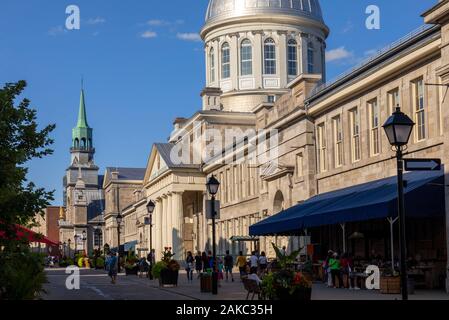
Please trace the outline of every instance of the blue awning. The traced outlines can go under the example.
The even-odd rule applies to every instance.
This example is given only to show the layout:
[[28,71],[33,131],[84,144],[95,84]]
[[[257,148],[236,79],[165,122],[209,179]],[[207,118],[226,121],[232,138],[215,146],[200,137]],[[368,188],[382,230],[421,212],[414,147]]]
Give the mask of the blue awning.
[[128,242],[124,244],[124,250],[125,252],[130,251],[135,251],[135,247],[138,243],[138,241],[130,241],[132,242]]
[[[251,226],[249,232],[253,236],[276,235],[294,235],[307,228],[344,223],[348,222],[363,221],[397,216],[397,176],[392,177],[318,195],[298,205],[292,207]],[[405,201],[406,215],[412,217],[424,217],[444,215],[445,206],[444,183],[444,174],[442,170],[435,172],[412,172],[404,175],[405,185]]]

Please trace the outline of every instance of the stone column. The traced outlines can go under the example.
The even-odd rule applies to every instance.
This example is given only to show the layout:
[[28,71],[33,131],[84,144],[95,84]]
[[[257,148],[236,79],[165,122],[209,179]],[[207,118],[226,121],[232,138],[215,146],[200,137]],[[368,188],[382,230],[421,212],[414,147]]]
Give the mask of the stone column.
[[229,35],[230,39],[231,37],[230,46],[230,68],[232,84],[232,88],[237,90],[239,89],[239,85],[238,81],[239,77],[239,69],[240,71],[239,63],[240,59],[239,56],[239,52],[238,37],[240,36],[237,33]]
[[173,249],[173,241],[174,235],[173,235],[175,231],[173,215],[174,215],[173,209],[173,205],[172,201],[173,201],[172,197],[172,193],[167,194],[167,223],[166,227],[167,237],[167,246],[172,247],[172,252],[174,252]]
[[201,242],[199,247],[203,252],[206,248],[206,247],[208,240],[208,235],[209,237],[208,230],[208,222],[206,218],[206,200],[208,199],[208,195],[207,192],[203,192],[203,210],[201,218],[200,216],[201,222]]
[[279,48],[278,53],[279,69],[277,73],[280,75],[280,84],[281,88],[285,88],[287,85],[288,80],[287,59],[287,32],[283,31],[278,31],[279,37],[279,44],[278,48]]
[[253,73],[255,81],[255,89],[262,88],[263,84],[262,84],[263,62],[263,53],[262,46],[263,48],[262,39],[262,31],[257,31],[259,32],[253,32],[254,36],[255,35],[254,39],[253,50]]
[[172,239],[173,247],[173,251],[176,255],[175,254],[175,259],[180,260],[184,260],[184,249],[183,242],[184,238],[183,233],[183,220],[184,216],[183,207],[182,193],[178,192],[174,192],[171,196],[172,206],[172,225],[173,235]]
[[307,74],[308,72],[307,63],[308,59],[307,57],[308,39],[308,35],[304,33],[301,33],[300,37],[301,39],[300,46],[301,44],[301,54],[300,56],[301,60],[300,64],[301,68],[301,73],[303,74]]

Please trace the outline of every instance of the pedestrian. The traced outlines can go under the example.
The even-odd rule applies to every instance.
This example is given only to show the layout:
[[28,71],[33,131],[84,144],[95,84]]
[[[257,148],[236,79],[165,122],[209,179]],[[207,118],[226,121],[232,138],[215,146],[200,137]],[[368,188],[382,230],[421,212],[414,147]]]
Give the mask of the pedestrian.
[[232,271],[234,264],[232,254],[231,256],[228,249],[224,258],[224,264],[226,276],[226,281],[228,281],[229,275],[230,274],[232,282],[234,282],[233,274]]
[[203,251],[202,256],[202,260],[203,272],[207,272],[207,270],[209,267],[209,259],[205,251],[204,253]]
[[280,251],[283,256],[285,256],[287,253],[286,246],[283,246],[281,250]]
[[[334,253],[332,257],[332,258],[329,259],[329,266],[331,273],[333,285],[334,288],[341,288],[343,284],[342,282],[341,271],[341,267],[340,260],[337,253]],[[337,278],[338,280],[338,287],[337,284]]]
[[116,283],[117,275],[118,263],[118,259],[115,252],[111,251],[110,254],[111,258],[109,261],[109,271],[108,273],[111,278],[111,283],[114,284]]
[[329,262],[333,255],[333,251],[331,250],[329,250],[325,260],[323,262],[323,270],[324,274],[323,281],[327,283],[327,287],[333,287],[332,279],[331,274],[330,265],[329,267]]
[[194,260],[195,261],[191,251],[190,250],[187,254],[186,261],[186,270],[187,274],[188,282],[192,282],[193,280]]
[[198,251],[194,258],[195,260],[195,268],[198,278],[200,277],[201,272],[203,268],[202,257],[201,258],[201,253],[202,252]]
[[245,256],[243,256],[243,252],[241,251],[240,250],[239,255],[237,258],[236,266],[239,268],[240,276],[242,277],[247,274],[246,273],[247,260]]
[[221,287],[220,283],[224,278],[223,272],[224,266],[223,259],[219,257],[217,257],[217,267],[218,279],[218,283],[219,287]]
[[155,249],[151,249],[151,250],[147,256],[148,266],[148,276],[150,280],[153,280],[153,276],[152,271],[153,267],[155,264]]
[[256,273],[257,275],[258,267],[258,262],[259,260],[257,256],[255,251],[253,251],[251,256],[250,259],[250,273],[252,274]]
[[143,258],[140,258],[138,266],[139,266],[139,278],[143,276],[143,275],[148,273],[148,265],[145,257],[141,257]]
[[264,251],[262,251],[258,261],[260,270],[260,276],[263,277],[267,270],[268,262],[266,255]]

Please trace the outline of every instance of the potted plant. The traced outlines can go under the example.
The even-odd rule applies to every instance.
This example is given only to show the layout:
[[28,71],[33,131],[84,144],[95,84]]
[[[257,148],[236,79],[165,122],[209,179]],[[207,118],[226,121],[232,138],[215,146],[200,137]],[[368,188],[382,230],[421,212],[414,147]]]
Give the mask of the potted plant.
[[173,259],[174,254],[171,253],[171,247],[166,247],[161,261],[155,264],[152,269],[152,274],[155,279],[159,279],[159,283],[161,287],[166,286],[177,286],[180,267],[179,263]]
[[277,257],[277,264],[279,268],[276,271],[268,273],[264,278],[262,282],[262,290],[265,297],[272,300],[284,300],[307,301],[311,300],[312,286],[312,280],[301,272],[295,271],[292,265],[301,250],[297,251],[290,254],[291,255],[284,254],[273,244]]
[[126,275],[137,275],[138,273],[138,263],[137,265],[138,260],[134,253],[133,252],[129,252],[125,262],[125,271]]
[[95,269],[104,269],[105,263],[104,259],[102,257],[98,257],[96,260],[95,267]]

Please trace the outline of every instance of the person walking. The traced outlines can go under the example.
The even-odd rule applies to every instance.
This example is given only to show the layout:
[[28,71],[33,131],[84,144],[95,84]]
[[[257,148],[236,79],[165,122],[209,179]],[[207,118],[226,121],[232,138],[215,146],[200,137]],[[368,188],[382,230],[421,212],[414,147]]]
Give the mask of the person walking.
[[243,256],[243,252],[241,251],[240,250],[239,255],[237,258],[236,266],[239,268],[240,276],[241,277],[245,275],[246,273],[247,260],[245,256]]
[[250,259],[250,273],[253,274],[257,274],[258,268],[258,264],[259,260],[257,256],[255,251],[253,251],[251,256]]
[[260,270],[260,276],[263,277],[263,276],[267,271],[268,264],[268,260],[264,251],[262,251],[258,261]]
[[111,283],[114,284],[116,284],[117,275],[118,265],[118,259],[115,252],[111,251],[111,254],[110,252],[111,257],[109,261],[109,270],[108,274],[111,279]]
[[203,251],[202,256],[202,260],[203,272],[207,272],[207,270],[209,267],[209,259],[205,251],[204,253]]
[[221,287],[221,286],[220,282],[224,279],[223,270],[224,268],[223,259],[219,257],[217,257],[217,263],[218,281],[218,286]]
[[234,282],[233,274],[232,272],[234,264],[232,254],[231,256],[228,249],[224,258],[224,264],[226,276],[226,280],[227,282],[229,278],[229,274],[230,274],[232,282]]
[[147,255],[148,267],[148,276],[150,280],[153,280],[153,276],[152,271],[153,267],[155,264],[155,249],[151,249],[150,253]]
[[198,251],[194,258],[195,260],[195,268],[198,278],[200,277],[201,272],[203,268],[203,264],[202,260],[201,253],[202,252]]
[[190,250],[187,254],[186,261],[186,267],[188,282],[193,282],[193,277],[194,263],[195,261],[191,251]]
[[[341,288],[343,284],[342,282],[341,271],[341,267],[340,260],[337,253],[334,253],[332,257],[332,258],[329,259],[329,266],[331,273],[333,285],[334,288]],[[338,287],[337,284],[337,278],[338,280]]]
[[329,288],[333,286],[330,268],[329,264],[329,260],[332,258],[333,252],[334,251],[329,250],[325,260],[323,262],[323,266],[322,264],[323,270],[323,275],[324,273],[323,280]]

